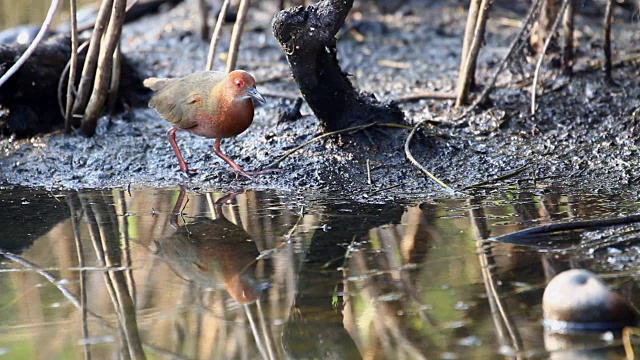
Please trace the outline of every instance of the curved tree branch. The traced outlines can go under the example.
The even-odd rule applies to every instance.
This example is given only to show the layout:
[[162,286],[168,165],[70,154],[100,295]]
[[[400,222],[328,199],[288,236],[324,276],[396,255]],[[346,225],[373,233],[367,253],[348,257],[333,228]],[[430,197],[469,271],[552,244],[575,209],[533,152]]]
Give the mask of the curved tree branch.
[[0,87],[14,74],[19,70],[22,65],[26,62],[46,35],[50,26],[54,15],[57,9],[60,0],[53,0],[47,14],[45,19],[41,27],[34,40],[21,56],[7,72],[3,74],[0,78]]

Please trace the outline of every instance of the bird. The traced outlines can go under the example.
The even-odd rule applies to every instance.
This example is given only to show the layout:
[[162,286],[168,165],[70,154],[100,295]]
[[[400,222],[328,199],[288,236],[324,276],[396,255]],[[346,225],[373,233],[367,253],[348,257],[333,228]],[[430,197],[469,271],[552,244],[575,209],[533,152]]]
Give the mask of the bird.
[[195,217],[193,221],[179,225],[178,220],[185,203],[186,187],[181,185],[180,191],[170,218],[170,224],[176,230],[167,237],[155,241],[151,249],[155,255],[166,261],[181,276],[209,288],[215,288],[221,283],[234,300],[241,304],[250,304],[256,301],[269,286],[269,282],[259,276],[260,261],[257,260],[260,254],[255,241],[251,241],[251,237],[241,225],[237,225],[227,219],[222,212],[222,206],[227,200],[231,200],[236,194],[229,194],[215,202],[213,209],[214,219],[203,217]]
[[180,128],[197,135],[207,138],[215,138],[214,152],[229,165],[238,174],[247,177],[279,171],[278,169],[270,169],[250,172],[245,170],[220,150],[221,140],[242,134],[251,125],[254,115],[254,102],[265,103],[266,101],[256,88],[255,78],[244,70],[235,70],[228,73],[213,71],[199,71],[180,78],[146,78],[143,83],[146,88],[156,91],[149,102],[149,107],[153,108],[173,126],[167,132],[170,143],[178,159],[180,170],[189,175],[195,174],[198,169],[189,169],[181,153],[176,140],[175,134]]

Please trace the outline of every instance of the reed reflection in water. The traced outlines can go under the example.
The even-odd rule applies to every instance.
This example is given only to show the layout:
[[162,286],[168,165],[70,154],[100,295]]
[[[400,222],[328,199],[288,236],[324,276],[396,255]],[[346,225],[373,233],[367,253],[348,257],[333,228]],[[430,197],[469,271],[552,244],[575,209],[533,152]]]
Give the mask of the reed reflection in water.
[[[544,284],[555,274],[569,267],[604,266],[583,250],[559,251],[488,242],[488,237],[571,217],[586,218],[636,210],[637,204],[601,197],[572,198],[553,193],[541,195],[525,192],[493,199],[479,198],[435,201],[418,205],[388,204],[364,204],[327,198],[301,199],[285,194],[247,191],[239,194],[195,193],[184,190],[149,189],[70,192],[56,196],[46,193],[1,193],[0,200],[6,212],[0,243],[5,256],[0,273],[0,284],[4,290],[0,297],[0,350],[12,358],[184,358],[203,359],[258,358],[272,359],[291,358],[486,358],[541,353],[554,349],[542,330],[540,300]],[[620,275],[614,285],[633,302],[638,294],[636,281]],[[607,356],[621,352],[616,342],[599,344]],[[565,250],[576,239],[565,239]]]

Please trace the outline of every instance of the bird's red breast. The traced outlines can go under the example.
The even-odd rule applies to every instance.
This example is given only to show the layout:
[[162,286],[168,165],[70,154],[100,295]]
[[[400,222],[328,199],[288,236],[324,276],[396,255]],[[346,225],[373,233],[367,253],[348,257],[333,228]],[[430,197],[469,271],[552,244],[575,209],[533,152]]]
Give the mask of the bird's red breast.
[[191,132],[197,135],[209,138],[226,138],[235,136],[245,131],[252,124],[254,113],[254,106],[251,98],[247,94],[247,90],[255,86],[255,80],[251,75],[239,69],[228,74],[211,71],[200,71],[181,78],[164,79],[152,78],[145,80],[144,85],[157,91],[149,102],[149,106],[155,108],[159,114],[174,126]]

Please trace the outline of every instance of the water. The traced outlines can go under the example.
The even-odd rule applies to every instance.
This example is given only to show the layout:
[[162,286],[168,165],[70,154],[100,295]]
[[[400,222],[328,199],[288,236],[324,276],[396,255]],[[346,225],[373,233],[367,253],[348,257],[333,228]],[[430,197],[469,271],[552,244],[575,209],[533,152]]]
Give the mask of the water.
[[[541,324],[541,299],[544,286],[552,275],[573,266],[594,269],[622,294],[638,304],[637,263],[635,236],[616,241],[615,234],[603,235],[603,246],[546,246],[543,242],[534,247],[485,241],[489,237],[559,220],[608,218],[638,212],[637,202],[608,196],[566,196],[551,189],[501,191],[487,198],[434,200],[418,204],[359,204],[328,193],[304,196],[273,192],[207,193],[169,189],[138,189],[56,192],[9,189],[1,190],[0,245],[6,256],[0,266],[0,354],[11,359],[67,358],[252,359],[365,359],[625,358],[618,333],[563,337],[545,334]],[[551,351],[561,345],[569,350]]]

